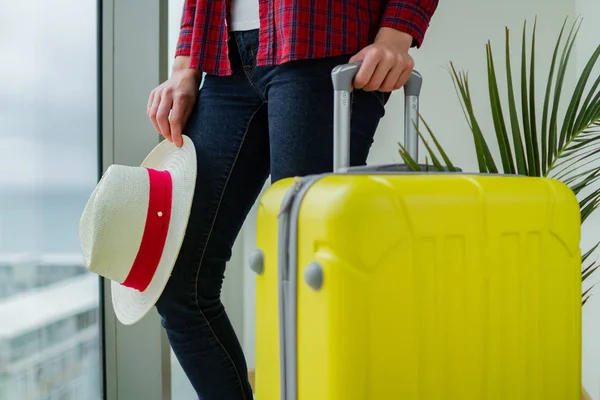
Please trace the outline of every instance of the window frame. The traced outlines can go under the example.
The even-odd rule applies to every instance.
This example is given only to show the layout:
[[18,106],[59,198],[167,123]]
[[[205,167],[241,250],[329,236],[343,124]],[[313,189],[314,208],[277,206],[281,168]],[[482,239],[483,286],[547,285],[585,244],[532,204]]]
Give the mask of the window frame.
[[[145,0],[142,7],[137,0],[97,0],[98,96],[99,170],[102,174],[112,164],[139,165],[145,156],[161,140],[144,112],[149,91],[167,78],[168,59],[167,52],[168,0]],[[114,313],[110,293],[110,282],[100,278],[101,348],[103,377],[102,381],[103,399],[108,400],[129,400],[134,399],[171,400],[170,346],[155,309],[140,322],[132,326],[125,326],[118,322]]]

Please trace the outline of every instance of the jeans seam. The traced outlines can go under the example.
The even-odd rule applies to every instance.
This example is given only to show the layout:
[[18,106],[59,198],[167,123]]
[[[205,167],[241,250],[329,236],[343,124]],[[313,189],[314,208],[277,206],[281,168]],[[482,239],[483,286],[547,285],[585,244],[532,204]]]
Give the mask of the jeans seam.
[[[248,73],[243,65],[244,64],[242,61],[242,69],[248,81],[255,92],[264,103],[266,98],[260,93],[260,91],[256,86],[252,79],[256,68],[256,61],[254,55],[254,51],[253,47],[250,48],[252,59],[252,69],[250,73]],[[239,45],[239,41],[236,41],[236,46],[241,60],[242,56],[242,52]]]
[[215,333],[209,321],[204,314],[198,303],[198,286],[197,284],[204,256],[209,243],[210,239],[218,214],[222,200],[230,178],[232,174],[245,141],[251,122],[254,117],[264,105],[264,101],[252,114],[247,124],[239,146],[223,187],[215,210],[213,214],[211,225],[207,235],[203,250],[201,255],[196,273],[195,282],[195,300],[196,306],[201,316],[204,320],[214,339],[224,352],[232,365],[237,377],[238,383],[244,400],[246,400],[246,396],[243,388],[244,386],[241,380],[240,372],[238,371],[234,361]]
[[252,78],[254,75],[255,70],[256,66],[256,61],[254,47],[250,47],[251,58],[252,62],[251,67],[252,67],[250,72],[249,74],[249,78]]

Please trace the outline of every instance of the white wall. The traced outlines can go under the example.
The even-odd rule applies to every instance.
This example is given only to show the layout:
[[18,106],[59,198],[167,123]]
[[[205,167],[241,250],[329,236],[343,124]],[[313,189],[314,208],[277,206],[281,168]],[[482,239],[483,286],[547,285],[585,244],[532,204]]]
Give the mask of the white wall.
[[[538,99],[543,99],[543,89],[554,44],[564,19],[570,15],[570,22],[578,12],[587,16],[580,31],[574,67],[566,79],[565,85],[573,85],[576,71],[581,69],[595,45],[600,42],[600,29],[592,18],[600,13],[600,3],[596,0],[500,0],[455,0],[442,1],[434,18],[422,49],[413,52],[417,68],[424,77],[421,106],[421,112],[450,154],[465,170],[473,171],[477,170],[471,137],[448,72],[448,65],[451,60],[457,67],[468,69],[472,94],[477,100],[475,108],[483,115],[488,115],[485,44],[489,38],[492,42],[498,75],[502,80],[504,64],[504,27],[508,26],[512,33],[513,61],[518,58],[523,23],[526,18],[531,29],[536,15],[538,20],[537,35]],[[583,358],[584,384],[594,399],[600,400],[600,325],[598,317],[600,313],[600,300],[595,295],[584,309],[584,353]],[[403,121],[397,118],[402,114],[402,91],[392,97],[387,107],[388,113],[381,123],[369,161],[375,163],[400,162],[400,158],[396,150],[398,142],[402,140]],[[244,295],[242,301],[244,306],[243,343],[250,367],[254,366],[254,275],[243,265]],[[255,247],[255,208],[246,222],[239,240],[243,243],[244,260],[248,259]],[[594,240],[600,240],[597,217],[586,226],[582,248],[587,249]],[[490,144],[494,143],[491,119],[482,119],[484,131],[490,138]],[[600,282],[600,274],[593,279]],[[501,91],[504,84],[501,80]]]

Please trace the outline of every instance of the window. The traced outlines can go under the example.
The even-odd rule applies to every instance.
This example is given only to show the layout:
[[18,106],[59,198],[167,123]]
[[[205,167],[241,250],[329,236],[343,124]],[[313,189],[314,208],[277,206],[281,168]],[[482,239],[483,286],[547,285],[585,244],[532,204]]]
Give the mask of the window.
[[77,331],[81,331],[86,329],[91,326],[93,327],[97,326],[97,322],[98,313],[94,310],[90,310],[83,313],[78,314],[76,323],[77,325]]
[[[0,0],[0,62],[2,66],[0,77],[0,233],[0,321],[0,399],[68,399],[101,400],[99,305],[99,279],[82,266],[78,237],[78,220],[98,177],[97,48],[97,4],[95,0],[21,1]],[[77,357],[79,345],[96,343],[83,360]]]
[[38,330],[34,330],[34,331],[23,333],[15,337],[8,342],[8,346],[11,352],[11,361],[17,361],[32,355],[40,351],[42,343],[41,337],[41,332]]

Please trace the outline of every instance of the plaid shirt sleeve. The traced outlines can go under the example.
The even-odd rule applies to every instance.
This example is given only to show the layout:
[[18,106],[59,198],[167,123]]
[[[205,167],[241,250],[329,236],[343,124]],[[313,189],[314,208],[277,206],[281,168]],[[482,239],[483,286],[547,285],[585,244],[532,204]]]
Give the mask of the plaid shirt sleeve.
[[420,47],[422,43],[427,29],[428,29],[430,21],[438,5],[439,0],[389,0],[384,10],[381,22],[379,27],[388,27],[408,33],[414,38],[413,42],[413,46]]
[[176,48],[175,56],[190,56],[193,36],[194,25],[196,10],[196,0],[185,0],[180,27],[180,32]]

